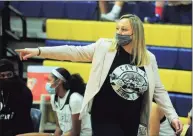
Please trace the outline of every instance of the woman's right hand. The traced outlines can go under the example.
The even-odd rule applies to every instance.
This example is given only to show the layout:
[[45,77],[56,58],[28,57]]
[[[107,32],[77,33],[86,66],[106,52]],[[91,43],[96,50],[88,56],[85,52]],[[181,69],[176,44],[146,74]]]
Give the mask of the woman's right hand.
[[22,60],[27,60],[29,58],[36,56],[40,53],[40,50],[37,48],[27,48],[23,49],[16,49],[15,51],[19,53],[21,61]]

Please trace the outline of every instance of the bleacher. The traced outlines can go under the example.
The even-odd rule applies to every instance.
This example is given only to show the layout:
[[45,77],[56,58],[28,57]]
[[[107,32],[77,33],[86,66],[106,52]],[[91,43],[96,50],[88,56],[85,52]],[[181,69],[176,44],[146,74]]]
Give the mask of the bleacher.
[[[33,38],[46,38],[46,35],[42,30],[45,20],[50,18],[55,19],[61,19],[82,20],[94,20],[98,21],[99,19],[99,10],[98,1],[37,1],[11,1],[10,4],[11,5],[16,9],[22,13],[27,19],[28,37]],[[124,3],[122,10],[120,14],[121,15],[122,15],[126,13],[130,13],[138,15],[142,21],[143,21],[145,17],[153,17],[155,13],[155,2],[151,1],[129,1]],[[12,14],[11,21],[11,28],[15,31],[19,33],[21,33],[21,23],[19,19]],[[188,21],[191,17],[191,13],[187,12],[182,13],[181,22],[188,22]],[[3,7],[4,1],[0,1],[0,9],[4,8]],[[109,9],[113,7],[113,2],[108,2],[109,4]],[[171,14],[173,13],[172,11]]]
[[[28,34],[29,38],[46,38],[45,46],[71,45],[80,46],[86,46],[100,38],[113,38],[115,33],[115,22],[104,22],[98,21],[98,2],[94,1],[52,1],[47,2],[45,1],[32,2],[22,1],[24,2],[14,1],[10,4],[24,14],[28,20],[28,33],[33,32],[37,34],[35,36]],[[192,65],[192,51],[191,26],[183,25],[154,24],[144,24],[145,32],[145,39],[148,49],[155,54],[158,63],[160,76],[163,84],[168,92],[172,102],[178,114],[184,122],[186,122],[186,118],[192,106]],[[87,83],[91,64],[89,63],[77,63],[62,61],[44,60],[43,65],[44,67],[50,66],[65,67],[72,73],[80,73]],[[126,13],[130,13],[137,14],[142,20],[146,16],[154,16],[154,2],[127,2],[124,6],[121,14]],[[13,24],[18,24],[17,18],[12,15],[12,28],[19,32],[21,26]],[[46,18],[46,34],[43,36],[42,28],[43,22]],[[46,94],[46,90],[42,87],[41,93]],[[2,8],[3,0],[0,3],[0,8]],[[46,80],[44,77],[40,80]],[[40,96],[38,96],[40,100]]]

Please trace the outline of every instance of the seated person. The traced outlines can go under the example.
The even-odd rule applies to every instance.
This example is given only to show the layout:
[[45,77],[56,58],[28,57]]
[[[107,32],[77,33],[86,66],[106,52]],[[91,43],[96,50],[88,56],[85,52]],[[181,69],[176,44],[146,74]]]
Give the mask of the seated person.
[[16,75],[14,70],[14,66],[10,61],[5,59],[1,59],[0,62],[0,136],[15,136],[15,135],[24,133],[33,132],[33,124],[31,118],[30,113],[32,106],[32,94],[30,90],[26,85],[24,81],[23,81]]
[[46,89],[51,95],[51,101],[52,109],[55,111],[56,115],[56,129],[54,134],[44,133],[31,133],[19,136],[48,136],[52,135],[59,136],[91,136],[92,134],[90,115],[86,112],[82,120],[79,120],[79,115],[81,108],[83,100],[84,90],[85,92],[85,86],[84,82],[82,78],[79,74],[73,74],[71,75],[66,69],[62,68],[57,68],[52,71],[52,72],[48,77],[48,81],[46,85]]
[[171,126],[168,120],[165,116],[163,112],[160,108],[156,103],[152,102],[152,109],[150,117],[150,136],[174,136],[176,135],[175,132]]

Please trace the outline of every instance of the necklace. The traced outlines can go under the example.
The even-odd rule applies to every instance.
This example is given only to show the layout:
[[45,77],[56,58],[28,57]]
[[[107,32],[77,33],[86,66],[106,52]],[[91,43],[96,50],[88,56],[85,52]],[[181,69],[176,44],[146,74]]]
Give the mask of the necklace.
[[1,91],[1,96],[4,109],[5,108],[7,104],[9,96],[9,92],[6,99],[4,99],[3,95],[3,91]]

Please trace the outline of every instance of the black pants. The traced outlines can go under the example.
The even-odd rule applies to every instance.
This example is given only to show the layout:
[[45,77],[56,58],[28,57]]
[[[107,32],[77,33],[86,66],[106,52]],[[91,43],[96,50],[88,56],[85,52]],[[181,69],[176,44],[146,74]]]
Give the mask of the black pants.
[[93,136],[126,136],[121,128],[118,124],[92,124],[92,126]]
[[118,124],[106,124],[102,123],[104,124],[100,123],[101,124],[97,123],[97,124],[92,122],[91,120],[92,126],[92,132],[93,132],[92,136],[137,136],[137,132],[133,131],[132,131],[128,128],[131,128],[126,126],[127,125],[122,126]]
[[[132,123],[129,121],[124,121],[120,122],[119,120],[119,122],[111,120],[106,121],[104,120],[100,121],[102,120],[99,118],[93,118],[92,114],[91,116],[91,120],[92,130],[92,134],[93,132],[92,136],[137,136],[138,129],[139,125],[138,123]],[[136,122],[138,122],[137,119]]]

